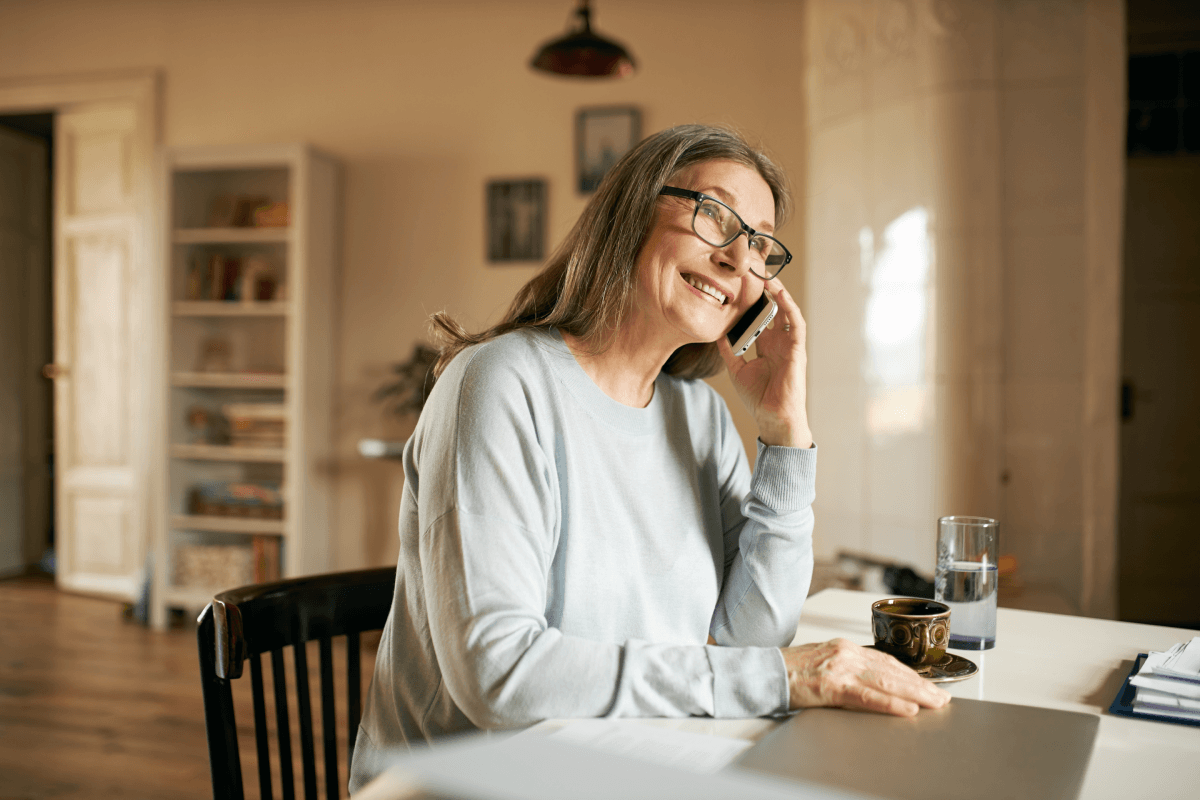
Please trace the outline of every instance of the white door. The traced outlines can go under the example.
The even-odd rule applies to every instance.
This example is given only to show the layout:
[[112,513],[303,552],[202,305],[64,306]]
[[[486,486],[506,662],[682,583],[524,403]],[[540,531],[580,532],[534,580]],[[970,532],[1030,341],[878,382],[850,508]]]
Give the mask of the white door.
[[147,318],[148,264],[138,207],[149,201],[140,190],[137,118],[134,104],[77,107],[55,116],[55,242],[54,267],[57,578],[61,587],[133,599],[140,592],[146,548],[147,492],[147,334],[154,329]]
[[40,556],[39,547],[46,531],[49,483],[46,468],[45,403],[40,372],[46,357],[42,328],[46,323],[44,306],[47,271],[47,148],[42,140],[0,127],[0,286],[5,287],[0,293],[0,577],[20,573]]

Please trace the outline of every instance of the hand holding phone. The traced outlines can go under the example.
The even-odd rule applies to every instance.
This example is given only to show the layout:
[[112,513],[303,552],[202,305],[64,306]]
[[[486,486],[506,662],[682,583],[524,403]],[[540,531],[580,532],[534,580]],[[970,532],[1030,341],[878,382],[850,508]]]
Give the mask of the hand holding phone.
[[[759,439],[764,445],[806,448],[812,446],[812,434],[807,422],[806,389],[805,323],[800,310],[784,286],[777,281],[770,284],[770,295],[764,294],[730,331],[725,344],[719,350],[735,389],[758,426]],[[779,313],[781,324],[768,337],[768,346],[759,348],[756,359],[747,360],[742,357],[746,350]]]
[[778,310],[778,304],[764,291],[760,297],[734,325],[726,336],[735,356],[742,356],[774,318]]

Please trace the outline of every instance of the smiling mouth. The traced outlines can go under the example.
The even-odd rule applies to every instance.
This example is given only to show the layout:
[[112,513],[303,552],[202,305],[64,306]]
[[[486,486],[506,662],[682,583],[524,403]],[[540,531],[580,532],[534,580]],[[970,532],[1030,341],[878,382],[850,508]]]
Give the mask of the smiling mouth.
[[694,275],[684,272],[681,276],[689,285],[695,288],[710,298],[719,305],[725,305],[730,298],[720,290],[710,284],[706,283]]

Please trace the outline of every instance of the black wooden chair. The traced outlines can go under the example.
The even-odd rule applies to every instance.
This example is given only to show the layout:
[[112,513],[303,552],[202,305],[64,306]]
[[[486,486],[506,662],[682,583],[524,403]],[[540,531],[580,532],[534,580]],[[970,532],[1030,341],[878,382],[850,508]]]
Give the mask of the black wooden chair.
[[[270,653],[278,764],[282,798],[295,798],[293,759],[284,647],[291,646],[304,798],[317,799],[317,776],[306,642],[318,641],[320,656],[321,727],[325,794],[331,800],[343,795],[361,713],[361,633],[383,628],[393,597],[396,569],[391,567],[305,577],[239,588],[217,594],[200,615],[198,631],[199,656],[214,798],[242,800],[244,793],[231,681],[242,676],[244,663],[249,660],[260,795],[265,800],[273,798],[269,731],[261,654]],[[347,734],[346,773],[339,775],[336,731],[333,638],[342,635],[346,640]]]

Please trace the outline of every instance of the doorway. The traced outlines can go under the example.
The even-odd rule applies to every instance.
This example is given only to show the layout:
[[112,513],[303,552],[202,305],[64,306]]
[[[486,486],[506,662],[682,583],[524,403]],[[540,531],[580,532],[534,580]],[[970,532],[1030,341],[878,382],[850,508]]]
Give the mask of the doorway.
[[[153,468],[162,451],[164,416],[160,390],[165,384],[161,329],[165,313],[162,279],[157,266],[160,250],[155,152],[159,136],[158,114],[159,78],[153,70],[127,72],[0,81],[0,117],[38,117],[52,123],[53,187],[46,259],[50,261],[52,356],[45,358],[25,346],[26,328],[40,329],[43,324],[14,323],[37,311],[22,293],[47,284],[27,279],[32,269],[9,270],[0,289],[0,363],[6,371],[0,378],[0,555],[8,554],[14,563],[0,565],[5,575],[38,563],[48,521],[53,520],[54,580],[61,589],[133,601],[144,593],[150,528],[160,519],[161,479]],[[25,426],[3,423],[45,406],[22,400],[20,407],[4,388],[23,376],[33,381],[44,367],[45,383],[28,393],[52,392],[53,461],[30,455],[32,463],[52,463],[52,486],[47,477],[45,491],[54,506],[45,525],[31,521],[29,527],[42,532],[26,536],[24,475],[38,477],[45,469],[24,469],[24,449],[38,438],[9,435]],[[45,216],[27,214],[28,209],[51,204],[48,199],[20,201],[0,218],[47,221]],[[34,133],[4,128],[5,140],[36,141]],[[0,187],[22,171],[0,163]],[[21,238],[20,242],[43,241],[45,233]],[[16,124],[28,126],[36,121],[16,118]],[[12,263],[23,264],[29,259],[22,253]],[[49,153],[33,161],[47,163]]]
[[52,259],[53,113],[0,115],[0,167],[5,179],[0,182],[0,332],[0,386],[4,387],[0,405],[0,556],[0,577],[54,572],[54,439],[52,383],[41,374],[45,365],[52,363]]
[[1200,10],[1185,11],[1183,5],[1157,2],[1128,3],[1129,57],[1129,117],[1126,170],[1126,210],[1122,334],[1122,405],[1119,534],[1119,616],[1124,620],[1200,629],[1200,606],[1195,595],[1200,543],[1194,527],[1200,511],[1200,429],[1195,420],[1195,409],[1200,406],[1200,375],[1194,367],[1200,347],[1200,244],[1195,233],[1200,211]]

